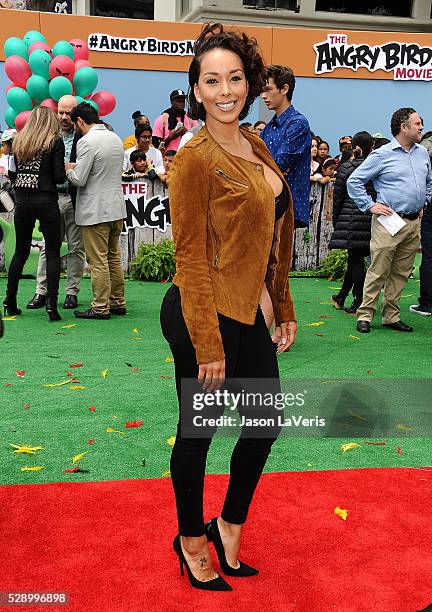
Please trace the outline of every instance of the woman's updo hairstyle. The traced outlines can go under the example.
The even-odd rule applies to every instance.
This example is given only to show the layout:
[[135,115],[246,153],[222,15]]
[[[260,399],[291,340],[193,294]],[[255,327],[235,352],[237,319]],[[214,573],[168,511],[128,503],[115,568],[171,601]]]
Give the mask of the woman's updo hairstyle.
[[201,56],[208,51],[218,48],[229,50],[238,55],[242,61],[245,75],[249,88],[245,104],[239,116],[240,122],[247,116],[254,101],[261,93],[266,83],[266,74],[263,59],[260,53],[256,39],[248,36],[242,32],[225,31],[223,24],[218,23],[214,24],[206,24],[194,44],[194,57],[189,68],[188,114],[191,118],[206,121],[206,112],[203,104],[198,102],[194,93],[194,86],[198,83],[201,65]]

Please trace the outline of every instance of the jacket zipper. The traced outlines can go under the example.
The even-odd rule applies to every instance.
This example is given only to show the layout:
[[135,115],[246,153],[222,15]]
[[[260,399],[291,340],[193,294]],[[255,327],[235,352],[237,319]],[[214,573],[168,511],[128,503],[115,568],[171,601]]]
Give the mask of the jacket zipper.
[[212,218],[211,213],[210,215],[210,223],[209,225],[213,240],[214,240],[216,252],[213,260],[213,264],[215,268],[217,268],[219,259],[219,245],[215,230],[214,230]]
[[248,189],[249,185],[238,180],[226,174],[222,169],[218,168],[217,167],[215,171],[217,175],[221,176],[227,180],[228,181]]

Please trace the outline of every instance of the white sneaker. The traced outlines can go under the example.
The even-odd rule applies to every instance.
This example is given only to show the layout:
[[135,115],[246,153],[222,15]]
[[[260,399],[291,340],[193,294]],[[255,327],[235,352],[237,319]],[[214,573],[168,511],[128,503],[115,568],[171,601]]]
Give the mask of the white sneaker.
[[411,305],[410,308],[410,312],[411,312],[424,316],[429,317],[427,316],[432,316],[432,310],[431,308],[423,307],[417,304],[418,305]]

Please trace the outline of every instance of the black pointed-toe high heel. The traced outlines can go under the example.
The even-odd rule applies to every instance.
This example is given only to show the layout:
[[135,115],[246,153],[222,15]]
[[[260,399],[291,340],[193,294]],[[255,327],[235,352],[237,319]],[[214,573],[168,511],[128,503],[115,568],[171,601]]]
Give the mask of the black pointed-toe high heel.
[[8,313],[8,315],[13,316],[17,316],[22,314],[22,310],[17,307],[17,305],[16,296],[13,297],[7,294],[3,302],[4,314],[5,317]]
[[55,300],[51,298],[47,298],[46,303],[46,311],[49,317],[50,322],[60,321],[62,319],[57,309],[57,300]]
[[206,535],[208,540],[214,544],[222,571],[227,575],[237,577],[248,577],[253,576],[259,573],[260,571],[246,564],[239,560],[239,568],[234,568],[229,565],[226,558],[224,549],[217,522],[217,518],[213,518],[210,522],[206,524]]
[[199,581],[192,573],[182,550],[180,540],[180,535],[177,535],[173,542],[173,546],[174,550],[178,556],[180,564],[180,572],[183,577],[184,573],[183,566],[186,566],[188,576],[191,586],[202,590],[221,591],[232,591],[232,588],[223,578],[219,577],[209,581]]

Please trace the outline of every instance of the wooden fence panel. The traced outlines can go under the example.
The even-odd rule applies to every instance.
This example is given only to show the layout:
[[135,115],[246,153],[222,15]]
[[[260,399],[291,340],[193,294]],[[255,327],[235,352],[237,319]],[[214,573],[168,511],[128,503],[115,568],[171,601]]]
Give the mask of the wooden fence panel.
[[[322,262],[328,253],[328,244],[333,230],[332,221],[333,193],[333,184],[323,186],[315,182],[311,187],[310,196],[311,205],[310,224],[309,229],[296,229],[295,234],[292,269],[299,271],[317,268]],[[165,232],[148,227],[140,227],[130,228],[127,234],[122,234],[120,241],[123,268],[126,272],[130,263],[136,255],[141,243],[157,243],[164,239],[172,239],[172,230],[169,224]],[[153,181],[147,180],[147,199],[157,196],[168,197],[166,185],[160,181]],[[0,243],[0,271],[4,271],[4,239]],[[14,219],[12,214],[1,214],[0,218],[10,222]]]

